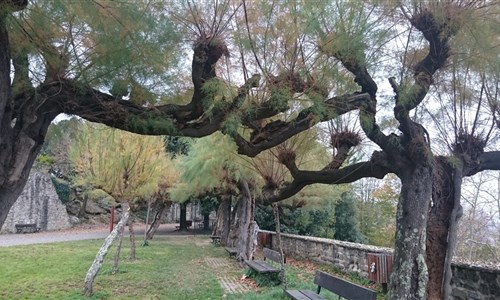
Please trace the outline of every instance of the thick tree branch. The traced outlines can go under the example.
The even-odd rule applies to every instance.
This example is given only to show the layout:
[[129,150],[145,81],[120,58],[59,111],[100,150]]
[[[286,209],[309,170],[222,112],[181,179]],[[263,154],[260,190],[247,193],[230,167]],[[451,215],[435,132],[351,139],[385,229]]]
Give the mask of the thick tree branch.
[[394,79],[390,79],[391,85],[396,95],[396,104],[394,110],[395,117],[400,123],[399,129],[406,135],[409,141],[418,134],[412,131],[415,127],[409,116],[409,112],[420,104],[428,93],[430,87],[433,83],[433,75],[441,68],[445,65],[446,61],[450,54],[449,38],[455,34],[458,28],[451,29],[451,27],[457,25],[450,20],[446,21],[438,20],[430,10],[426,9],[422,9],[409,20],[414,27],[418,29],[429,43],[429,50],[425,58],[416,64],[414,68],[414,84],[409,86],[402,87],[398,87],[395,83]]
[[466,176],[472,176],[482,171],[489,170],[500,170],[500,151],[493,151],[489,152],[485,152],[479,156],[479,158],[478,163],[476,167],[470,168],[465,175]]
[[[93,122],[97,122],[117,128],[140,134],[155,135],[176,135],[196,137],[206,136],[220,129],[222,123],[230,112],[239,109],[251,88],[258,86],[259,76],[252,76],[239,90],[235,98],[222,110],[213,112],[210,117],[204,116],[190,122],[181,122],[176,116],[178,106],[172,105],[167,105],[152,107],[145,107],[139,106],[130,101],[120,100],[110,95],[91,88],[84,88],[68,80],[43,84],[30,94],[26,92],[18,96],[17,103],[26,103],[26,99],[43,99],[44,114],[56,115],[60,113],[74,114]],[[38,106],[43,106],[38,100]],[[22,106],[17,108],[22,111]]]
[[28,0],[0,0],[0,14],[2,14],[4,9],[6,14],[7,13],[22,10],[28,5]]
[[[6,122],[10,122],[10,118],[4,119],[5,111],[10,105],[11,98],[10,77],[10,58],[9,39],[7,30],[6,25],[6,20],[7,14],[4,15],[0,10],[0,125],[5,126]],[[4,3],[0,3],[0,5],[4,5]]]
[[[357,109],[359,105],[369,98],[369,94],[365,93],[356,93],[338,97],[334,97],[327,100],[321,105],[325,106],[320,110],[315,107],[307,108],[300,112],[296,118],[290,121],[286,122],[280,120],[272,122],[261,128],[255,129],[249,142],[237,133],[230,134],[238,146],[238,153],[253,157],[265,150],[280,144],[294,135],[306,130],[320,122],[329,120],[333,118],[344,114],[350,111]],[[316,111],[324,111],[320,115]]]
[[353,164],[340,169],[330,170],[332,169],[324,169],[320,171],[307,171],[299,170],[295,164],[295,160],[289,161],[286,165],[292,175],[293,181],[285,184],[277,190],[272,190],[264,191],[264,198],[267,203],[277,202],[288,198],[296,194],[306,186],[314,183],[329,184],[335,184],[350,183],[366,177],[382,178],[389,173],[394,172],[393,166],[395,162],[391,162],[385,154],[381,152],[374,152],[372,158],[368,161]]

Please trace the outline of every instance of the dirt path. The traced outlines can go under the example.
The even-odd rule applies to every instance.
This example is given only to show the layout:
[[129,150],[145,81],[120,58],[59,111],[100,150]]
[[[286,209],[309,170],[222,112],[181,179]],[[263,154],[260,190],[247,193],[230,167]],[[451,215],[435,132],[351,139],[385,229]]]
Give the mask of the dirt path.
[[[109,233],[109,228],[102,226],[97,226],[89,227],[82,226],[66,230],[56,231],[49,231],[36,233],[22,234],[0,234],[0,247],[46,243],[47,243],[94,239],[104,239]],[[175,224],[162,224],[157,231],[155,236],[170,235],[200,235],[204,233],[194,231],[180,232],[175,230]],[[144,234],[145,224],[134,224],[135,233],[137,237],[142,237]],[[128,226],[124,234],[128,235]]]

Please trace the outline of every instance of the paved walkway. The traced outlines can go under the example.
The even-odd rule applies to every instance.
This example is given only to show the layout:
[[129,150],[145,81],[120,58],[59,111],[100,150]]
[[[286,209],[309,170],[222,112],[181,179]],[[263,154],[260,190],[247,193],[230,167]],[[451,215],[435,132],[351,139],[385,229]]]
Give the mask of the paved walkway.
[[[109,229],[106,227],[88,228],[80,227],[66,230],[56,231],[49,231],[36,233],[16,234],[0,234],[0,247],[34,244],[60,242],[94,239],[105,239],[109,233]],[[199,235],[203,232],[197,232],[192,230],[179,232],[175,230],[175,224],[161,224],[155,235],[155,236],[172,235]],[[134,228],[138,241],[144,234],[145,224],[134,224]],[[128,235],[128,228],[126,226],[125,235]]]

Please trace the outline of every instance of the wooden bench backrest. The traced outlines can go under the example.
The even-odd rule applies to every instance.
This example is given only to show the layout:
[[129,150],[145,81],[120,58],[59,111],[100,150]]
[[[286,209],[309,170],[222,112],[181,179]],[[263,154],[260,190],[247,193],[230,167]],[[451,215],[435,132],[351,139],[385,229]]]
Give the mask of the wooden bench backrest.
[[280,253],[276,251],[264,247],[263,250],[264,261],[265,259],[269,259],[275,262],[280,263],[281,261],[280,257],[281,257]]
[[343,298],[348,299],[358,299],[375,300],[377,295],[375,291],[371,290],[359,285],[350,282],[320,271],[317,271],[315,276],[314,283],[318,285],[318,293],[322,287],[338,295]]

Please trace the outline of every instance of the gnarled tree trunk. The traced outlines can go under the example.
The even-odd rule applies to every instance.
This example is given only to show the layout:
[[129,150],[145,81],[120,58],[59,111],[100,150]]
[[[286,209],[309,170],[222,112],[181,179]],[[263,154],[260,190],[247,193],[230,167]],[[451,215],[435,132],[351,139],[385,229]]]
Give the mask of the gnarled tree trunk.
[[217,211],[217,217],[216,224],[213,229],[212,235],[216,236],[220,236],[221,244],[227,245],[230,228],[230,224],[231,220],[230,218],[231,214],[231,196],[224,195]]
[[432,193],[432,166],[428,164],[420,164],[400,175],[402,185],[400,197],[397,210],[397,222],[394,261],[394,268],[391,276],[390,285],[390,299],[396,300],[407,299],[425,299],[426,295],[426,288],[428,280],[428,272],[425,259],[426,239],[426,230],[428,211]]
[[255,213],[255,200],[251,195],[249,187],[247,182],[241,179],[240,184],[240,189],[241,193],[236,208],[228,240],[228,245],[237,247],[237,254],[236,259],[241,263],[252,258],[257,246],[257,238],[258,226],[254,219]]
[[433,193],[432,202],[429,211],[429,217],[427,223],[426,261],[429,269],[429,282],[427,288],[427,298],[432,300],[437,299],[448,299],[451,293],[451,260],[453,256],[456,243],[457,224],[462,210],[460,202],[461,192],[461,186],[463,178],[462,168],[460,164],[457,166],[451,166],[447,158],[443,157],[436,158],[436,170],[433,183]]

